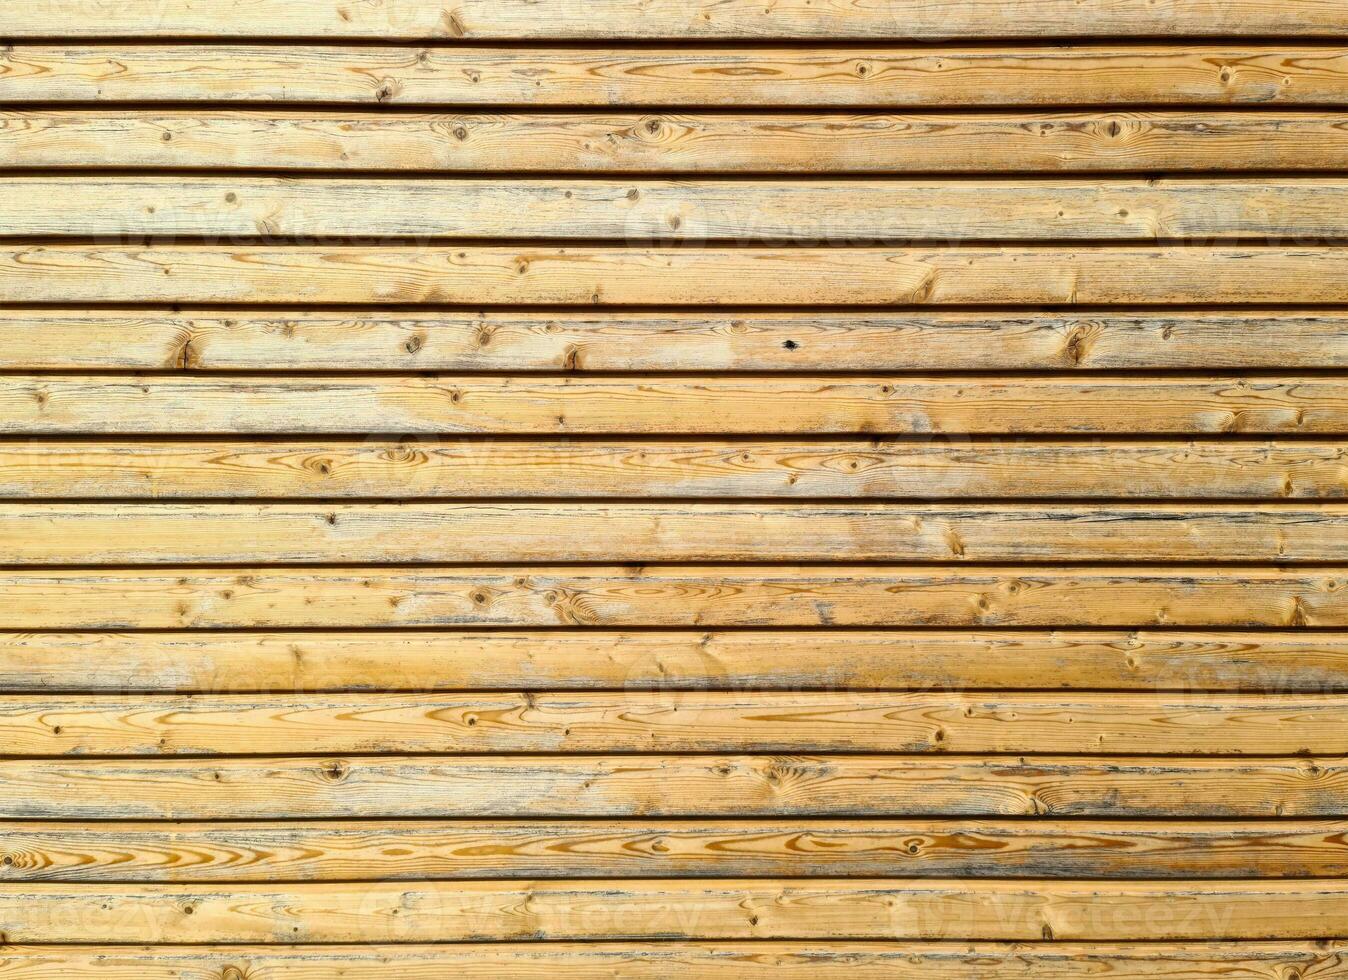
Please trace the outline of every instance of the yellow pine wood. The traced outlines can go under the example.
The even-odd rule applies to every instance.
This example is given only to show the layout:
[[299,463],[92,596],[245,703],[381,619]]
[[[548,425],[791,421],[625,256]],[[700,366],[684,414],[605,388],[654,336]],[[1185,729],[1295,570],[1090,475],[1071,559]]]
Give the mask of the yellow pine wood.
[[1342,695],[1079,693],[951,693],[624,691],[617,693],[330,694],[280,695],[0,695],[0,754],[11,756],[95,755],[100,756],[264,754],[280,746],[295,753],[781,752],[1161,754],[1348,754],[1348,705]]
[[0,433],[8,435],[73,434],[196,434],[399,433],[407,436],[468,434],[914,434],[921,435],[1109,433],[1173,434],[1288,433],[1348,433],[1348,390],[1340,378],[1328,375],[1195,376],[1043,375],[1016,378],[895,375],[815,375],[784,377],[508,377],[437,375],[247,376],[0,375]]
[[0,503],[0,564],[97,565],[240,563],[655,562],[859,561],[878,562],[1227,562],[1332,562],[1348,555],[1348,504],[1330,503],[1264,505],[1119,503],[1101,504],[752,503],[748,502],[596,503],[59,503]]
[[27,244],[0,249],[0,302],[333,303],[635,305],[805,304],[918,305],[998,304],[1327,303],[1348,303],[1348,246],[1085,246],[747,247],[416,245],[182,245]]
[[113,885],[35,884],[0,885],[0,926],[13,942],[143,943],[306,942],[429,942],[471,940],[839,939],[1066,940],[1314,939],[1348,932],[1348,884],[1342,881],[1016,882],[982,880],[822,879],[761,879],[528,882],[322,883],[235,885]]
[[189,820],[442,818],[659,817],[937,816],[1247,818],[1348,817],[1348,760],[1343,757],[1213,758],[1013,756],[733,755],[629,755],[519,755],[454,757],[361,756],[276,758],[0,760],[0,817],[9,820]]
[[57,630],[237,628],[661,626],[668,627],[812,626],[1071,627],[1348,627],[1348,571],[1341,567],[1314,569],[1126,566],[1032,567],[827,566],[798,568],[724,566],[669,567],[319,568],[0,570],[0,601],[8,630]]
[[104,310],[0,309],[0,325],[7,342],[0,350],[0,367],[16,370],[176,368],[268,371],[325,370],[486,370],[525,373],[533,371],[826,370],[1000,369],[1023,370],[1173,368],[1177,369],[1348,367],[1348,317],[1336,311],[1188,311],[1053,313],[1030,311],[785,312],[481,311],[322,312],[310,310],[174,312],[160,309]]
[[457,0],[448,6],[412,0],[389,0],[376,6],[332,0],[223,0],[204,6],[191,0],[132,0],[93,13],[84,0],[11,0],[0,17],[0,34],[16,37],[243,37],[388,38],[442,41],[508,39],[781,39],[888,38],[929,40],[1061,37],[1320,36],[1348,30],[1348,15],[1335,0],[1229,0],[1218,5],[1199,0],[1093,0],[1089,4],[1067,0],[976,0],[936,6],[916,0],[882,0],[864,6],[848,0],[793,0],[768,6],[753,0],[700,0],[639,4],[626,0]]
[[593,179],[397,179],[385,178],[53,175],[8,177],[0,186],[0,223],[9,235],[233,239],[253,236],[279,241],[291,236],[328,242],[385,237],[483,239],[593,239],[627,243],[790,242],[841,246],[924,240],[948,244],[992,240],[1222,241],[1229,238],[1286,241],[1348,237],[1348,181],[1331,178],[1026,179],[821,181]]
[[963,980],[984,974],[1041,980],[1082,980],[1092,976],[1281,979],[1293,973],[1331,980],[1348,976],[1342,942],[1198,942],[1181,945],[1154,943],[1136,945],[1049,943],[845,943],[815,942],[686,943],[504,943],[432,945],[152,947],[101,946],[6,946],[0,953],[0,971],[11,980],[46,980],[53,975],[81,980],[232,980],[238,977],[266,980],[386,980],[392,971],[408,980],[442,980],[447,976],[486,980],[508,976],[525,980],[591,980],[597,975],[629,980]]
[[120,108],[18,108],[0,112],[0,167],[33,170],[80,167],[447,172],[697,173],[961,173],[1204,172],[1342,170],[1348,158],[1348,136],[1332,112],[1097,109],[1072,112],[787,112],[768,110],[711,113],[619,110],[558,112],[383,112],[367,110]]
[[0,882],[57,881],[76,883],[223,883],[293,881],[449,880],[474,878],[823,876],[1185,878],[1340,877],[1348,867],[1344,821],[1286,819],[1242,822],[1087,820],[762,820],[667,820],[465,821],[116,824],[18,823],[0,828]]
[[413,438],[349,438],[176,441],[106,440],[0,442],[0,498],[72,498],[441,498],[510,497],[865,498],[1164,498],[1337,499],[1348,495],[1348,447],[1334,441],[1116,440],[1069,441],[964,437],[956,441],[835,439],[827,441],[642,438],[501,440],[437,437]]
[[60,691],[239,694],[268,691],[617,689],[628,691],[871,689],[954,691],[965,689],[1127,689],[1143,691],[1251,691],[1324,693],[1348,690],[1348,633],[1323,631],[1061,630],[719,631],[495,630],[288,633],[183,631],[140,633],[0,633],[0,690],[11,693]]
[[1348,59],[1342,47],[1281,42],[1275,45],[1186,44],[954,47],[683,47],[511,47],[286,45],[278,46],[198,42],[190,44],[15,44],[0,53],[0,92],[14,102],[267,102],[413,105],[702,106],[874,106],[878,108],[1012,105],[1233,104],[1340,105],[1348,95]]

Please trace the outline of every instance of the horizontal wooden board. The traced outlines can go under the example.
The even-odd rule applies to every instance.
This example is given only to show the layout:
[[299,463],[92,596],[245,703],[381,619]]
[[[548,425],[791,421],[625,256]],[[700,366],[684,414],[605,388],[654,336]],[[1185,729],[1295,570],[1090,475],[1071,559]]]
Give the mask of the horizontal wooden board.
[[46,980],[53,975],[78,980],[229,980],[239,977],[266,980],[386,980],[391,972],[407,980],[443,980],[447,975],[472,980],[497,980],[504,975],[522,980],[592,980],[596,975],[633,980],[955,980],[984,975],[1045,980],[1080,980],[1096,976],[1280,980],[1294,973],[1322,980],[1339,980],[1348,974],[1348,955],[1340,942],[1290,943],[1264,942],[1122,945],[1054,943],[999,945],[984,943],[791,943],[758,941],[744,944],[663,942],[632,945],[593,943],[318,946],[139,947],[35,946],[7,945],[0,953],[0,972],[10,980]]
[[77,565],[309,563],[753,562],[859,561],[864,562],[1333,562],[1348,555],[1348,504],[1026,504],[659,502],[637,503],[49,503],[0,503],[0,565]]
[[131,237],[283,240],[290,237],[323,241],[399,239],[583,239],[624,242],[630,245],[723,242],[856,246],[898,241],[967,242],[1007,240],[1183,241],[1203,244],[1240,238],[1276,243],[1348,238],[1348,179],[1302,177],[1130,179],[869,180],[845,181],[538,179],[531,180],[204,176],[65,176],[9,176],[0,186],[0,226],[8,235],[35,237]]
[[1258,44],[1028,47],[855,48],[812,45],[808,48],[568,47],[341,46],[337,45],[158,44],[148,43],[108,45],[15,43],[0,54],[0,91],[7,102],[262,102],[488,106],[824,106],[879,107],[1266,104],[1339,106],[1348,100],[1348,56],[1342,47],[1286,43]]
[[189,245],[27,244],[0,248],[0,302],[95,303],[99,302],[425,304],[717,305],[844,304],[864,305],[1057,304],[1117,305],[1214,302],[1235,304],[1348,302],[1348,246],[1142,247],[925,246],[907,247],[669,247],[442,245]]
[[734,752],[1023,753],[1169,755],[1348,754],[1348,700],[1343,695],[1080,693],[954,693],[627,691],[612,693],[554,693],[222,695],[0,695],[0,756],[264,755],[283,745],[288,752],[307,753]]
[[166,628],[577,626],[853,626],[1340,627],[1348,626],[1348,569],[1089,567],[944,568],[885,566],[787,568],[722,566],[642,569],[638,567],[371,568],[180,570],[0,570],[0,605],[10,630],[60,630]]
[[558,377],[531,378],[451,375],[302,377],[178,375],[137,376],[0,374],[0,433],[11,435],[72,434],[193,434],[398,433],[405,435],[504,434],[918,434],[1119,434],[1279,433],[1340,434],[1348,432],[1348,388],[1340,377],[1322,375],[1157,377],[1045,375],[1009,378],[943,376],[653,377],[628,378]]
[[471,313],[421,311],[345,313],[290,309],[263,312],[223,311],[0,309],[0,329],[8,341],[0,350],[0,367],[12,370],[165,369],[280,371],[321,370],[623,371],[736,370],[1019,370],[1185,368],[1209,371],[1231,368],[1348,368],[1348,316],[1338,311],[1193,311],[1054,313],[1022,311],[983,313],[947,311],[779,312],[486,311]]
[[1340,632],[1052,631],[623,631],[589,630],[480,631],[305,632],[0,633],[0,690],[14,694],[65,691],[229,694],[273,691],[610,689],[627,691],[900,689],[952,691],[970,689],[1108,689],[1154,691],[1265,691],[1285,694],[1348,691],[1348,634]]
[[393,38],[409,40],[574,39],[775,39],[893,38],[926,40],[1080,36],[1141,37],[1263,35],[1315,36],[1348,31],[1348,15],[1335,0],[1227,0],[1219,5],[1193,0],[1115,0],[1085,4],[1071,0],[977,0],[934,6],[915,0],[887,0],[862,6],[847,0],[793,0],[768,6],[754,0],[703,0],[638,4],[623,0],[456,0],[452,8],[411,0],[391,0],[375,5],[349,5],[336,0],[224,0],[204,7],[190,0],[134,0],[92,17],[85,0],[11,0],[0,17],[0,34],[16,37],[254,37]]
[[431,942],[468,940],[867,939],[1118,940],[1311,939],[1348,933],[1348,883],[1342,881],[1180,882],[1173,883],[875,879],[864,881],[820,878],[806,881],[745,879],[545,882],[307,883],[284,885],[128,885],[0,884],[0,927],[13,942],[221,943],[226,942]]
[[383,824],[353,822],[114,824],[26,823],[0,826],[0,882],[163,883],[564,878],[824,876],[1110,878],[1343,877],[1348,870],[1348,825],[1341,821],[1278,820],[1240,823],[1016,820],[765,820],[750,822],[699,819],[676,821],[401,821]]
[[1348,162],[1348,135],[1333,113],[1114,109],[1089,112],[875,113],[757,111],[729,113],[604,112],[432,113],[304,109],[36,108],[0,112],[0,168],[34,170],[92,167],[435,172],[823,173],[1157,172],[1342,170]]
[[822,498],[1087,498],[1338,499],[1348,496],[1348,448],[1336,441],[1080,441],[966,437],[947,441],[859,439],[814,440],[560,439],[509,441],[445,437],[369,438],[177,441],[0,441],[0,498],[172,499],[177,498],[445,498],[513,497]]
[[1340,757],[1221,759],[940,756],[633,756],[410,757],[385,755],[365,757],[85,760],[0,760],[0,818],[11,820],[227,820],[324,818],[581,817],[941,816],[1202,817],[1282,818],[1348,816],[1348,759]]

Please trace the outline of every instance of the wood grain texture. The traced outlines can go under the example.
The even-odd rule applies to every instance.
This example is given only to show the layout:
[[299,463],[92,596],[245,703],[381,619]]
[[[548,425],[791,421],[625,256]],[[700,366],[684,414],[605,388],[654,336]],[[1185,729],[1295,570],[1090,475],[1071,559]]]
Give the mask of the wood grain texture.
[[1231,0],[1217,5],[1197,0],[1100,0],[1087,4],[1065,0],[968,0],[959,4],[933,5],[916,0],[886,0],[864,4],[849,0],[798,0],[766,6],[752,0],[704,0],[634,4],[626,0],[598,0],[584,4],[568,0],[457,0],[451,8],[409,0],[390,0],[377,6],[344,4],[337,0],[224,0],[204,7],[192,0],[134,0],[111,9],[91,8],[87,0],[12,0],[0,18],[0,35],[27,37],[239,37],[392,38],[409,40],[700,39],[977,39],[1097,36],[1116,37],[1327,35],[1348,30],[1348,15],[1335,0]]
[[0,433],[7,435],[82,434],[343,434],[398,433],[403,435],[508,434],[541,435],[596,434],[914,434],[923,436],[985,434],[1348,434],[1348,391],[1340,377],[1319,375],[1242,376],[1042,375],[1015,378],[894,375],[885,376],[811,375],[792,377],[509,377],[438,375],[269,376],[0,374]]
[[718,752],[1023,753],[1169,755],[1348,754],[1348,705],[1342,695],[1078,693],[1071,696],[1039,693],[701,692],[624,692],[612,693],[334,694],[274,695],[0,695],[0,756],[263,755],[281,746],[292,753],[409,753],[474,754],[548,752]]
[[245,759],[0,760],[0,817],[9,820],[278,820],[307,818],[606,817],[924,817],[943,816],[1243,818],[1348,817],[1348,759],[1341,757],[1235,759],[936,756],[739,756],[523,756],[451,757],[361,756]]
[[1342,821],[1290,820],[1219,823],[1196,821],[1137,822],[1084,820],[754,820],[683,820],[453,821],[124,824],[22,823],[0,827],[0,882],[55,881],[78,883],[196,883],[563,878],[826,876],[1106,878],[1118,879],[1342,877],[1348,869],[1348,825]]
[[469,313],[419,311],[346,313],[291,309],[264,312],[222,311],[0,309],[1,367],[11,370],[176,369],[276,372],[305,370],[488,371],[713,371],[946,370],[1199,369],[1255,368],[1278,369],[1348,367],[1348,316],[1333,310],[1294,312],[1262,310],[1049,313],[1033,311],[778,312],[488,311]]
[[1241,238],[1277,243],[1348,238],[1348,180],[1321,177],[1122,179],[1043,179],[795,181],[736,180],[490,179],[65,175],[8,177],[0,186],[0,225],[8,235],[35,237],[153,236],[157,242],[178,238],[283,240],[289,236],[329,243],[404,238],[602,240],[629,244],[735,242],[851,246],[897,241],[970,242],[1007,240],[1147,242],[1162,239],[1204,244]]
[[16,43],[0,52],[0,93],[8,103],[117,102],[299,103],[428,106],[711,106],[892,107],[1267,104],[1334,107],[1348,100],[1348,56],[1341,47],[1283,43],[1275,45],[1107,45],[912,48],[812,46],[715,48],[606,46],[602,51],[570,47],[508,47],[287,45],[282,47],[214,43],[89,45]]
[[879,980],[964,980],[976,976],[1083,980],[1088,977],[1283,980],[1293,973],[1322,980],[1337,980],[1348,975],[1348,954],[1340,942],[1264,942],[1120,945],[1055,943],[1013,944],[838,942],[783,943],[758,941],[743,944],[667,942],[628,945],[593,943],[316,946],[143,947],[35,946],[7,945],[0,953],[0,975],[9,980],[46,980],[53,975],[83,980],[328,980],[337,974],[349,980],[386,980],[391,971],[408,980],[443,980],[445,976],[490,980],[506,976],[528,980],[592,980],[597,975],[623,980]]
[[638,503],[130,503],[0,503],[0,565],[164,565],[276,563],[629,562],[1099,562],[1333,562],[1348,555],[1348,504],[1202,504],[1117,503],[1104,505],[1016,504],[660,502]]
[[0,927],[13,942],[265,943],[284,936],[290,942],[430,942],[472,940],[865,939],[1076,940],[1313,939],[1348,932],[1348,883],[1333,880],[1232,882],[1013,882],[982,880],[817,879],[805,881],[741,879],[547,882],[305,883],[286,885],[88,885],[29,883],[0,886]]
[[1132,566],[947,568],[847,566],[802,568],[703,566],[646,569],[627,567],[412,568],[229,569],[0,570],[0,603],[10,630],[63,630],[223,628],[654,626],[677,627],[803,626],[1086,627],[1348,627],[1348,573],[1342,568],[1307,570],[1214,567],[1158,568]]
[[569,0],[10,0],[0,12],[0,549],[0,980],[384,980],[387,976],[745,980],[755,977],[1348,980],[1348,425],[1348,46],[1343,0]]
[[1111,109],[1088,112],[909,113],[781,112],[694,113],[674,112],[373,112],[306,109],[36,109],[0,111],[0,168],[38,170],[82,167],[297,171],[665,173],[856,174],[1035,172],[1235,172],[1343,170],[1348,159],[1348,131],[1333,113]]
[[944,630],[838,631],[618,631],[593,630],[480,631],[304,632],[0,633],[0,690],[10,693],[88,692],[241,694],[272,691],[587,690],[825,690],[1108,689],[1148,691],[1264,691],[1281,694],[1348,692],[1348,633],[1320,631],[956,631]]
[[946,440],[600,439],[577,438],[510,441],[444,437],[372,438],[185,441],[53,440],[0,441],[0,498],[170,499],[179,498],[588,498],[603,497],[857,499],[950,498],[1044,498],[1322,500],[1348,498],[1348,447],[1332,440],[1204,441],[1041,440],[964,437]]
[[1119,305],[1214,302],[1240,304],[1348,302],[1348,246],[1289,246],[1203,247],[1176,245],[1137,247],[924,246],[912,247],[755,247],[469,246],[155,245],[51,244],[0,248],[0,302],[73,303],[317,303],[655,305],[895,305],[1028,304]]

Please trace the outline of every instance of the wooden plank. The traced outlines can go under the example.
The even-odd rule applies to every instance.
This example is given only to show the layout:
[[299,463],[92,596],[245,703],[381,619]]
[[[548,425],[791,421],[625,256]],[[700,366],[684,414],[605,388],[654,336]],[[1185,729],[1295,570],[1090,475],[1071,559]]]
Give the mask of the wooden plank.
[[173,883],[558,878],[825,876],[1120,878],[1342,877],[1348,869],[1348,825],[1341,821],[1276,820],[1241,823],[1017,820],[771,820],[751,822],[700,819],[680,821],[400,821],[383,825],[362,822],[111,824],[28,823],[0,826],[0,882]]
[[0,503],[0,563],[11,565],[79,565],[309,563],[752,562],[864,561],[869,562],[1333,562],[1348,554],[1348,504],[1321,503],[1294,505],[1116,503],[1103,505],[1015,504],[659,502],[637,503],[23,503]]
[[918,0],[890,0],[865,6],[842,0],[793,0],[768,6],[754,0],[699,0],[689,3],[636,4],[626,0],[456,0],[451,9],[414,0],[391,0],[375,5],[348,5],[332,0],[221,0],[204,7],[190,0],[132,0],[93,18],[82,0],[10,0],[0,17],[0,37],[246,37],[383,38],[412,40],[575,39],[785,39],[888,38],[917,40],[1062,37],[1283,36],[1313,37],[1348,31],[1348,15],[1335,0],[1229,0],[1217,5],[1195,0],[1115,0],[1085,4],[1071,0],[975,0],[933,7]]
[[0,760],[0,816],[8,820],[230,820],[324,818],[586,817],[1001,816],[1240,818],[1348,817],[1348,760],[1342,757],[1231,759],[927,756],[588,756],[384,757],[80,760]]
[[635,245],[732,241],[755,243],[800,242],[813,245],[863,245],[889,241],[968,242],[1010,240],[1147,242],[1162,239],[1207,243],[1238,238],[1297,242],[1348,237],[1348,180],[1321,177],[1125,179],[875,180],[845,181],[538,179],[531,180],[280,177],[47,175],[8,177],[0,186],[0,225],[9,235],[31,237],[131,237],[281,240],[291,236],[328,242],[390,238],[605,240]]
[[213,886],[24,884],[0,885],[0,927],[13,942],[264,943],[282,937],[291,942],[430,942],[472,940],[863,939],[1082,940],[1311,939],[1348,933],[1348,883],[1333,880],[1234,882],[1018,882],[966,880],[730,879],[702,882],[658,879],[641,881],[354,883]]
[[0,52],[0,95],[7,103],[216,102],[493,106],[521,103],[533,106],[799,106],[880,107],[1267,104],[1337,107],[1348,100],[1348,56],[1342,47],[1282,43],[1274,47],[1256,44],[1024,47],[856,48],[812,45],[808,48],[570,47],[428,47],[417,51],[399,46],[196,44],[16,44]]
[[497,980],[504,975],[522,980],[592,980],[597,976],[639,980],[962,980],[977,976],[1079,980],[1089,977],[1219,977],[1261,980],[1296,975],[1335,980],[1348,976],[1348,958],[1341,943],[1218,943],[1121,945],[1053,943],[1003,945],[955,943],[779,943],[758,941],[746,944],[661,942],[626,945],[595,943],[314,946],[143,947],[33,946],[7,945],[0,953],[0,970],[10,980],[47,980],[54,975],[79,980],[231,980],[253,976],[262,980],[385,980],[392,973],[407,980],[443,980],[447,975],[472,980]]
[[1084,498],[1337,499],[1348,496],[1348,447],[1333,441],[1091,441],[967,438],[955,441],[885,440],[546,439],[486,442],[471,438],[365,438],[199,441],[0,441],[0,498],[172,499],[177,498],[475,498],[490,497],[851,498]]
[[653,305],[789,304],[922,305],[996,304],[1348,303],[1348,246],[1122,247],[939,246],[838,248],[826,247],[575,247],[445,246],[180,245],[176,246],[28,244],[0,249],[0,302],[331,303]]
[[509,377],[428,375],[299,377],[179,375],[137,376],[0,374],[0,433],[11,435],[66,434],[193,434],[400,433],[404,435],[505,434],[902,434],[1051,434],[1348,433],[1348,390],[1340,377],[1311,375],[1159,377],[1046,375],[1010,378],[814,375],[795,377]]
[[780,626],[1111,627],[1348,627],[1348,576],[1343,569],[1093,567],[948,568],[851,566],[802,568],[717,566],[656,568],[609,567],[225,569],[0,570],[0,604],[9,630],[247,628],[633,626],[698,627]]
[[450,172],[810,173],[1167,172],[1250,172],[1284,170],[1342,170],[1348,162],[1348,136],[1333,113],[1104,109],[1092,112],[874,113],[815,112],[639,113],[618,111],[555,113],[402,113],[291,109],[36,109],[0,111],[0,168],[34,170],[77,167]]
[[267,312],[223,311],[0,309],[1,367],[12,370],[165,369],[278,371],[317,369],[332,371],[371,370],[573,371],[786,370],[1020,370],[1185,368],[1209,371],[1234,368],[1348,368],[1348,316],[1338,311],[1092,312],[1088,313],[915,311],[901,312],[595,312],[324,312],[295,309]]
[[1348,754],[1348,703],[1342,695],[1085,693],[1073,694],[1016,693],[642,692],[613,693],[330,694],[280,695],[0,695],[0,756],[258,755],[283,747],[293,753],[377,753],[720,752],[1023,753],[1167,755]]
[[1340,632],[1052,631],[622,631],[588,629],[531,631],[258,632],[0,633],[0,691],[45,694],[55,691],[239,694],[270,691],[449,690],[695,690],[719,687],[731,690],[825,690],[1106,689],[1153,691],[1253,691],[1323,693],[1348,691],[1348,634]]

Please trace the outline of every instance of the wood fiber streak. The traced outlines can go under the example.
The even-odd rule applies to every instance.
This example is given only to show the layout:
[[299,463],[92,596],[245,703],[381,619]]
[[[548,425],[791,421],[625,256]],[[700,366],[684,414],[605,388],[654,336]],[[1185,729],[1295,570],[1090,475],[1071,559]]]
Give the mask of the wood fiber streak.
[[279,745],[295,753],[770,752],[1173,754],[1348,754],[1348,707],[1342,694],[1313,695],[1241,694],[1105,694],[809,693],[625,692],[618,693],[418,694],[117,696],[111,695],[0,695],[0,756],[98,756],[267,754]]
[[822,755],[690,755],[406,757],[392,755],[246,759],[0,760],[0,818],[19,820],[274,820],[307,818],[612,817],[976,817],[1235,818],[1348,817],[1348,760],[1341,756],[1240,759],[1044,756],[1039,757]]
[[735,440],[650,438],[482,441],[467,437],[193,441],[105,440],[0,442],[0,497],[12,500],[59,498],[171,500],[175,498],[548,498],[651,497],[728,500],[761,497],[790,499],[1053,498],[1336,500],[1348,497],[1348,448],[1332,440],[1223,441],[1216,439],[1139,442],[1102,439],[1083,442],[1011,436],[934,441],[845,438],[825,441],[766,439]]
[[216,628],[470,627],[734,627],[831,626],[991,628],[996,627],[1348,627],[1348,568],[1296,570],[1273,567],[944,567],[858,566],[796,568],[709,566],[640,569],[605,566],[530,568],[321,568],[0,570],[0,603],[7,627],[16,630],[86,630]]
[[0,503],[0,565],[160,565],[278,563],[617,562],[802,562],[825,561],[898,562],[1333,562],[1348,555],[1348,503],[1253,505],[1243,504],[1164,505],[1132,503],[1088,506],[1051,504],[615,503],[162,504],[49,503]]
[[972,689],[1035,690],[1237,691],[1310,694],[1348,692],[1348,633],[1327,631],[1051,630],[736,630],[628,631],[592,629],[345,632],[174,631],[147,633],[0,633],[0,691],[35,694],[56,691],[237,694],[270,692],[492,690],[752,691],[771,690],[903,690],[950,692]]
[[855,246],[891,241],[977,242],[995,240],[1147,242],[1162,239],[1207,243],[1233,239],[1261,239],[1275,243],[1348,238],[1348,181],[1329,178],[1020,179],[959,181],[921,180],[810,181],[597,179],[388,179],[309,177],[81,176],[13,176],[0,183],[0,226],[11,236],[202,238],[232,240],[257,236],[280,243],[291,237],[329,242],[388,238],[549,239],[587,238],[636,244],[723,241]]
[[597,975],[634,980],[855,980],[967,980],[972,976],[1083,980],[1090,977],[1164,977],[1173,980],[1284,980],[1292,974],[1326,980],[1348,977],[1348,953],[1339,942],[1264,942],[1165,944],[980,943],[790,942],[698,943],[665,941],[645,944],[561,943],[419,945],[166,947],[6,946],[0,953],[0,975],[9,980],[46,980],[53,975],[83,980],[230,980],[235,976],[260,980],[385,980],[392,971],[408,980],[442,980],[447,976],[486,980],[507,976],[530,980],[592,980]]
[[278,47],[230,43],[104,45],[24,43],[0,51],[0,92],[9,103],[130,102],[303,103],[423,106],[723,106],[952,107],[1105,105],[1109,104],[1338,106],[1348,99],[1348,58],[1341,47],[1282,42],[1275,45],[1187,44],[960,47],[770,47],[700,48],[687,46],[578,48],[512,47],[286,45]]
[[1276,369],[1348,367],[1348,316],[1341,312],[1225,311],[1093,311],[1086,313],[909,311],[827,312],[503,312],[452,313],[425,311],[340,313],[290,309],[263,312],[223,311],[0,309],[0,328],[8,342],[0,348],[0,366],[8,370],[158,369],[239,370],[282,373],[316,369],[331,371],[497,371],[518,374],[540,371],[808,371],[1019,370]]
[[427,375],[279,376],[0,374],[0,435],[259,434],[399,434],[404,436],[629,434],[638,435],[748,434],[911,435],[957,439],[967,435],[1110,434],[1348,434],[1348,387],[1337,375],[1216,375],[1182,376],[1048,374],[1014,378],[905,375],[806,375],[789,377],[675,376],[621,377],[515,377]]
[[926,246],[922,247],[678,247],[426,245],[86,245],[54,244],[0,248],[0,303],[254,303],[576,305],[797,305],[944,306],[996,302],[1001,305],[1058,304],[1066,305],[1348,303],[1348,246],[1261,245],[1228,247],[1174,245],[1137,247]]
[[983,880],[723,880],[569,881],[235,885],[226,889],[205,885],[79,885],[26,883],[0,886],[0,925],[12,941],[172,943],[270,942],[429,942],[485,940],[856,939],[980,939],[1031,941],[1049,935],[1062,940],[1315,939],[1348,931],[1348,883],[1336,880],[1228,882],[1010,882]]
[[87,167],[300,171],[663,173],[880,174],[930,173],[1235,172],[1343,170],[1348,159],[1348,127],[1333,113],[1305,111],[1251,111],[1104,109],[1088,112],[1011,111],[966,113],[771,111],[712,113],[615,110],[582,112],[388,112],[289,108],[245,109],[123,108],[9,109],[0,113],[0,167],[36,171]]
[[835,38],[940,40],[945,39],[1035,39],[1041,36],[1141,37],[1274,35],[1313,36],[1342,33],[1348,26],[1348,14],[1333,0],[1228,0],[1220,5],[1194,0],[1100,0],[1087,4],[1065,0],[978,0],[936,5],[920,0],[792,0],[767,6],[753,0],[700,0],[635,4],[622,0],[456,0],[451,8],[412,0],[389,0],[376,6],[345,3],[339,0],[226,0],[204,6],[191,0],[143,0],[91,9],[87,0],[12,0],[0,17],[0,34],[16,37],[247,37],[381,38],[434,41],[517,39],[533,41],[651,39],[831,40]]
[[842,876],[1161,879],[1193,878],[1342,877],[1348,869],[1348,823],[1325,820],[1272,820],[1232,823],[1169,821],[1142,824],[1100,820],[832,819],[708,820],[457,821],[229,823],[116,823],[93,826],[45,822],[9,826],[0,831],[0,882],[55,881],[78,883],[202,883],[559,878]]

